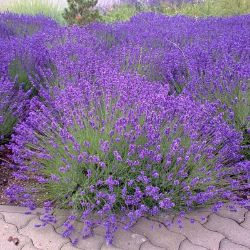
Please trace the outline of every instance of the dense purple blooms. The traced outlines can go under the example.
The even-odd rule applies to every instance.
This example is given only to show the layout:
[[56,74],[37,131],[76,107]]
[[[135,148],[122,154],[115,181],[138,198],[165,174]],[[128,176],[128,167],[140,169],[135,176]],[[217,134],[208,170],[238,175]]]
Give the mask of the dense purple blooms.
[[40,85],[50,82],[54,72],[52,72],[52,64],[46,52],[46,48],[40,39],[33,37],[35,34],[41,32],[40,37],[46,29],[46,31],[57,28],[58,24],[51,20],[42,16],[33,17],[8,13],[0,14],[0,54],[1,58],[0,65],[0,116],[2,121],[0,121],[0,144],[6,142],[12,131],[13,127],[18,120],[22,120],[26,115],[27,108],[30,96],[34,95],[40,89]]
[[[32,22],[30,17],[18,17],[7,14],[0,16],[0,53],[3,58],[0,63],[0,124],[7,124],[7,114],[14,116],[13,127],[18,119],[8,147],[12,152],[11,159],[15,170],[14,177],[23,180],[35,180],[39,185],[33,189],[14,186],[6,190],[10,200],[34,209],[37,205],[34,198],[37,193],[46,192],[49,196],[44,202],[45,213],[42,219],[42,225],[55,221],[52,207],[71,208],[81,213],[81,217],[73,215],[64,223],[65,231],[63,235],[67,237],[75,230],[74,223],[78,218],[86,222],[81,236],[91,235],[94,226],[101,225],[106,229],[106,239],[110,243],[121,219],[126,230],[143,215],[155,215],[163,211],[177,210],[182,217],[184,212],[194,208],[213,204],[216,211],[226,201],[248,207],[247,198],[249,187],[249,162],[241,155],[242,127],[247,128],[249,121],[249,34],[249,16],[226,18],[196,19],[180,16],[170,18],[152,13],[143,13],[126,22],[109,25],[97,23],[84,27],[60,27],[38,16],[36,23],[40,29],[28,36],[21,31]],[[5,26],[8,18],[24,20],[19,29]],[[48,23],[52,24],[50,29],[43,27]],[[0,129],[0,136],[8,134]]]
[[53,20],[46,17],[42,15],[40,15],[34,16],[36,17],[20,14],[20,15],[8,12],[4,13],[1,13],[0,18],[0,38],[7,38],[9,39],[15,37],[19,37],[33,35],[34,33],[46,31],[51,28],[55,28],[59,25]]
[[[244,199],[238,200],[237,191],[239,187],[246,188],[247,170],[244,166],[237,168],[237,164],[242,158],[240,151],[241,136],[227,125],[221,115],[217,113],[213,105],[202,105],[185,96],[174,97],[168,96],[168,87],[155,83],[151,83],[134,76],[108,72],[109,81],[105,81],[105,75],[95,84],[82,80],[72,86],[67,86],[56,95],[53,101],[53,107],[47,105],[34,98],[31,102],[32,109],[25,121],[16,127],[12,140],[13,161],[19,166],[25,167],[16,170],[21,178],[35,174],[41,184],[46,182],[46,186],[37,187],[39,192],[45,191],[48,187],[55,191],[60,190],[59,201],[54,204],[59,207],[64,196],[66,207],[76,207],[85,211],[96,212],[100,217],[109,216],[100,223],[107,228],[107,239],[110,239],[115,221],[118,219],[115,214],[121,205],[124,209],[124,221],[129,228],[136,220],[147,213],[156,214],[161,210],[166,211],[173,208],[180,211],[226,199],[243,203]],[[107,139],[109,146],[104,153],[99,145]],[[69,164],[68,173],[59,170]],[[20,195],[20,199],[24,204],[25,198]],[[171,132],[164,133],[169,127]],[[207,189],[200,189],[203,185]],[[105,163],[105,168],[100,164]]]
[[[128,22],[105,26],[102,27],[109,36],[107,48],[112,47],[106,51],[113,59],[113,65],[124,71],[136,72],[147,77],[148,79],[170,85],[171,93],[179,93],[183,92],[191,95],[200,100],[217,101],[223,111],[225,106],[229,109],[229,120],[235,120],[236,127],[249,126],[247,119],[250,115],[248,105],[250,105],[249,94],[250,65],[249,52],[250,43],[249,38],[250,34],[249,30],[249,15],[237,17],[225,18],[217,18],[197,19],[183,16],[169,17],[153,13],[143,13],[134,17]],[[98,35],[99,30],[95,31]]]

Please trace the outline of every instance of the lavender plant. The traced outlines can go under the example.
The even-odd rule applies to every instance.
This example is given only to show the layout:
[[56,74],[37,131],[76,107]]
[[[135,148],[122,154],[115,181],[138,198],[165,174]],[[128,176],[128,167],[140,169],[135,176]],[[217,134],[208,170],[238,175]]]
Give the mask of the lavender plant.
[[54,68],[49,58],[45,47],[41,42],[40,38],[35,38],[36,32],[43,32],[46,26],[51,26],[47,30],[58,27],[54,21],[41,16],[31,17],[20,15],[16,15],[8,13],[0,14],[0,25],[1,29],[0,34],[0,53],[1,57],[0,68],[0,98],[1,102],[0,107],[1,126],[0,133],[0,144],[3,144],[7,142],[17,121],[26,117],[30,97],[37,95],[41,88],[48,84],[51,81],[54,74]]
[[[35,178],[39,184],[36,189],[26,190],[16,188],[7,190],[11,200],[20,200],[22,204],[33,208],[37,205],[32,200],[33,192],[48,193],[46,203],[57,207],[74,209],[78,214],[73,218],[85,221],[83,236],[90,235],[95,225],[102,225],[106,230],[106,241],[111,244],[113,235],[117,228],[119,219],[125,224],[124,229],[129,228],[142,216],[150,214],[155,215],[162,211],[175,210],[182,213],[193,208],[230,200],[246,206],[246,202],[237,193],[246,187],[246,167],[237,168],[237,163],[241,160],[240,149],[241,135],[226,124],[221,115],[217,115],[214,105],[202,105],[185,96],[173,97],[168,96],[169,87],[147,82],[139,77],[123,75],[108,71],[108,76],[102,74],[94,85],[84,80],[67,87],[57,93],[54,102],[54,109],[40,102],[36,99],[32,100],[32,109],[27,120],[16,127],[10,148],[14,152],[12,160],[20,166],[15,174],[15,178],[26,179]],[[73,229],[73,220],[65,223],[64,236],[69,236]],[[47,215],[42,219],[45,224],[54,218]],[[98,219],[92,219],[93,212],[97,214]]]

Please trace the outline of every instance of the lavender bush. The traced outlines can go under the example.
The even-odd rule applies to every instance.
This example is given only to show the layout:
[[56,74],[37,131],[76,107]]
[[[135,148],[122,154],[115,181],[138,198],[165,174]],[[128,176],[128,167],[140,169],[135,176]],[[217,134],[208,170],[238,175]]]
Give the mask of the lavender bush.
[[[171,18],[152,13],[143,13],[126,22],[109,25],[96,23],[83,27],[54,27],[21,37],[1,26],[1,79],[0,99],[5,101],[0,103],[1,124],[8,125],[4,116],[11,115],[19,121],[15,128],[8,148],[12,151],[11,160],[15,178],[32,183],[26,188],[15,185],[6,190],[10,200],[33,209],[41,205],[36,198],[43,202],[45,212],[41,220],[43,225],[56,220],[53,214],[53,208],[73,209],[73,213],[64,224],[65,230],[63,235],[67,237],[75,230],[74,223],[77,219],[85,222],[81,236],[91,235],[95,226],[100,225],[106,229],[106,239],[110,244],[121,220],[126,230],[142,216],[174,211],[180,215],[195,208],[214,204],[213,208],[217,211],[226,201],[248,207],[250,164],[242,154],[242,142],[247,153],[249,129],[249,58],[248,54],[249,34],[249,16],[225,18],[197,19],[180,16]],[[21,119],[15,115],[21,113]]]
[[[133,76],[120,76],[114,72],[107,72],[115,77],[103,75],[94,85],[86,81],[79,82],[73,86],[68,86],[55,97],[53,108],[34,99],[27,120],[16,127],[11,148],[14,154],[12,159],[19,167],[15,174],[15,178],[26,179],[35,178],[41,185],[30,190],[9,190],[10,198],[21,200],[23,205],[35,206],[32,201],[33,192],[48,193],[47,198],[58,208],[72,208],[78,211],[83,211],[78,217],[87,223],[82,236],[88,236],[96,224],[106,227],[106,239],[110,244],[117,226],[118,218],[117,212],[123,211],[122,219],[128,229],[142,216],[149,214],[155,215],[162,211],[168,211],[172,209],[183,212],[195,207],[211,204],[217,201],[235,200],[245,205],[244,199],[240,199],[236,191],[246,187],[246,168],[240,169],[237,164],[242,158],[240,151],[241,136],[234,130],[230,128],[212,105],[202,105],[185,96],[170,97],[166,86],[150,83]],[[64,237],[70,235],[73,229],[71,223],[65,223]],[[97,213],[98,217],[95,221],[90,219],[93,213]]]

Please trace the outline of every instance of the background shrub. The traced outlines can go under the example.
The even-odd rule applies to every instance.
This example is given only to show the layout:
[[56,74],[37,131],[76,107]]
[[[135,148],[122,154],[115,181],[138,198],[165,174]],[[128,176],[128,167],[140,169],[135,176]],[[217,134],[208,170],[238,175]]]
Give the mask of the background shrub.
[[94,8],[97,4],[97,0],[67,0],[68,4],[68,9],[65,9],[63,16],[67,23],[70,24],[76,24],[83,25],[100,19],[99,11],[98,10]]

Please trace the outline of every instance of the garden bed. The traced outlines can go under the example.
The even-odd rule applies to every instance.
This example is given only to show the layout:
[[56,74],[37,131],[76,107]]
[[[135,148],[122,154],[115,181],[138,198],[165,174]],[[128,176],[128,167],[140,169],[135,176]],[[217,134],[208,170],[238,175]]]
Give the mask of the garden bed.
[[64,224],[64,236],[68,237],[74,232],[74,223],[79,220],[84,223],[82,237],[90,236],[97,225],[105,228],[107,242],[111,243],[115,232],[119,229],[118,214],[122,213],[123,230],[132,227],[140,218],[174,210],[179,216],[178,222],[181,227],[181,220],[186,213],[198,207],[203,207],[213,204],[213,210],[217,211],[226,203],[249,207],[248,199],[249,191],[248,187],[250,162],[242,152],[242,145],[248,147],[250,90],[249,59],[246,47],[250,40],[249,15],[226,18],[216,18],[200,19],[183,16],[168,17],[156,13],[139,13],[127,22],[111,24],[95,23],[82,27],[73,26],[63,27],[52,20],[44,17],[19,16],[8,13],[0,15],[0,70],[1,74],[0,89],[0,144],[6,144],[10,152],[3,151],[4,171],[1,182],[6,195],[11,203],[34,209],[43,206],[45,211],[41,217],[42,225],[57,221],[52,209],[67,209],[73,211]]

